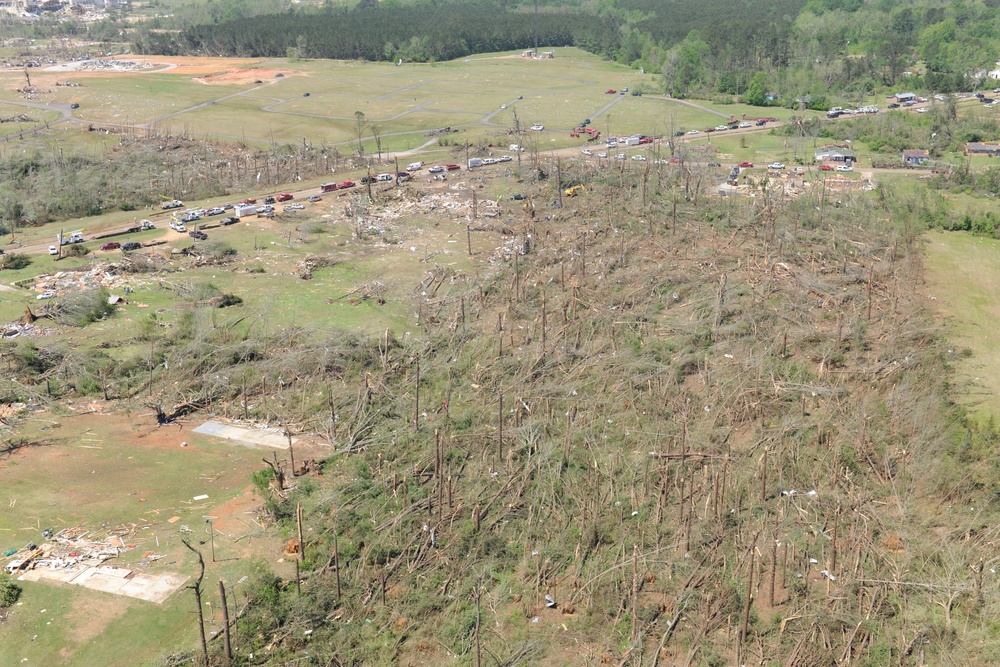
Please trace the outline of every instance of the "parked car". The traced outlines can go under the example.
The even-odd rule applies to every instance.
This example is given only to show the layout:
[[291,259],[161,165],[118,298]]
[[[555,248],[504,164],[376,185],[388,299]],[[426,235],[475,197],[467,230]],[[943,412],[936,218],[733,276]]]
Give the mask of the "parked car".
[[583,149],[582,152],[583,155],[588,156],[592,156],[594,152],[588,149]]
[[754,164],[752,162],[744,161],[746,162],[741,162],[739,165],[740,168],[753,168]]
[[428,171],[430,173],[440,173],[446,170],[442,167],[437,165],[429,168]]
[[598,154],[597,152],[597,157],[602,158],[606,158],[608,157],[608,153],[606,152],[599,152]]
[[257,213],[266,215],[274,212],[274,207],[270,205],[264,205],[257,209]]
[[711,167],[717,168],[721,167],[721,163],[717,162],[709,162],[706,166]]
[[210,216],[221,215],[225,213],[225,209],[222,207],[213,207],[207,211],[207,215]]
[[749,122],[744,121],[744,122],[739,123],[738,127],[741,128],[749,128],[753,125]]
[[450,171],[459,170],[461,169],[460,165],[456,164],[450,164],[446,165],[446,170]]
[[244,199],[239,201],[238,204],[241,205],[245,205],[256,204],[257,199],[253,198],[246,198]]
[[519,201],[526,200],[526,196],[524,194],[518,193],[510,197],[513,200]]
[[70,108],[73,109],[78,109],[80,105],[78,105],[80,104],[75,102],[70,104]]
[[779,162],[775,162],[768,165],[768,168],[778,170],[785,169],[785,164]]
[[239,222],[239,218],[235,217],[228,217],[219,222],[223,226],[229,226],[235,224]]
[[305,208],[303,204],[297,203],[289,204],[284,206],[283,210],[288,211],[301,210]]
[[699,130],[694,129],[686,132],[687,135],[695,135],[699,133]]
[[544,130],[544,126],[541,124],[533,124],[530,128],[530,130],[535,131],[540,131]]
[[50,245],[48,249],[49,254],[54,256],[59,254],[59,249],[54,245]]
[[142,246],[142,244],[138,242],[129,242],[122,245],[121,249],[124,251],[130,251],[140,249]]
[[821,171],[833,171],[834,169],[833,165],[826,163],[820,165],[820,167],[819,167]]
[[278,202],[282,202],[291,200],[294,198],[292,194],[286,193],[282,193],[277,196],[276,199]]
[[322,201],[322,197],[318,195],[312,195],[308,197],[308,201],[313,202],[318,202]]
[[118,242],[109,242],[104,244],[99,248],[104,251],[113,250],[121,248],[121,244]]
[[273,204],[276,202],[276,198],[273,196],[265,196],[263,200],[264,205],[265,204]]
[[504,163],[512,161],[514,159],[509,155],[502,155],[499,159],[498,158],[499,162]]
[[605,94],[616,94],[617,92],[617,90],[613,89],[609,89],[605,91]]
[[55,297],[55,293],[48,290],[41,293],[36,296],[36,300],[49,299]]
[[208,236],[203,232],[199,230],[191,230],[188,235],[193,238],[199,240],[207,240]]
[[854,168],[850,165],[839,165],[837,166],[836,167],[836,171],[839,172],[852,172]]
[[763,119],[760,119],[755,122],[756,127],[757,126],[762,126],[766,125],[767,121]]
[[200,219],[199,215],[192,213],[188,213],[180,217],[181,222],[187,223],[196,221]]
[[634,155],[630,158],[634,161],[645,161],[648,159],[643,155]]

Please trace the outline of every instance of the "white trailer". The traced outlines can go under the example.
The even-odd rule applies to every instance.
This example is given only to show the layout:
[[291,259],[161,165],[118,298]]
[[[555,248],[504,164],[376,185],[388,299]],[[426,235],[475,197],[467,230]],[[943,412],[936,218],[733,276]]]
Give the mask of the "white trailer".
[[238,218],[255,215],[259,212],[255,205],[236,205],[234,208],[234,216]]

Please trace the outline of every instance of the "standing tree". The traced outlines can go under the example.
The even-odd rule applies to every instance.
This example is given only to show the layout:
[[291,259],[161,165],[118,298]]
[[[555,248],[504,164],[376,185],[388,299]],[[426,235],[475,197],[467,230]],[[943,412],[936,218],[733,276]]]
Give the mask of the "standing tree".
[[380,124],[374,123],[370,123],[370,128],[376,147],[378,160],[381,164],[382,158],[382,127]]
[[358,155],[359,157],[363,156],[363,146],[362,144],[365,132],[365,128],[367,124],[365,113],[359,110],[354,113],[356,120],[356,133],[358,144]]

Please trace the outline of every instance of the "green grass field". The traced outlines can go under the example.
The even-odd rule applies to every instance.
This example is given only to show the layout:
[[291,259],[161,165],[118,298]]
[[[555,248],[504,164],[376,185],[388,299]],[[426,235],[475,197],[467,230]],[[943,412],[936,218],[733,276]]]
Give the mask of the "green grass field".
[[[933,232],[928,234],[926,247],[928,290],[948,324],[948,333],[955,345],[952,349],[962,383],[956,388],[957,399],[982,418],[1000,417],[997,399],[1000,394],[1000,351],[995,343],[995,332],[1000,325],[1000,313],[995,296],[1000,286],[1000,241],[954,232]],[[967,358],[960,353],[963,348],[972,352]]]

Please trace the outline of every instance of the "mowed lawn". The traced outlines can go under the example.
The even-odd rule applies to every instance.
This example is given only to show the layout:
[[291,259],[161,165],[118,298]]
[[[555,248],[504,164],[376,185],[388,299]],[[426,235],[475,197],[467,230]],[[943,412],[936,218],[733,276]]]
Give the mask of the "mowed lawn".
[[[1000,307],[995,296],[1000,290],[1000,241],[954,232],[932,232],[927,235],[926,255],[928,292],[938,310],[946,319],[950,337],[954,344],[952,349],[960,380],[955,390],[958,400],[983,419],[1000,416],[1000,350],[996,343],[996,332],[1000,327]],[[965,348],[972,352],[966,358],[959,353]]]

